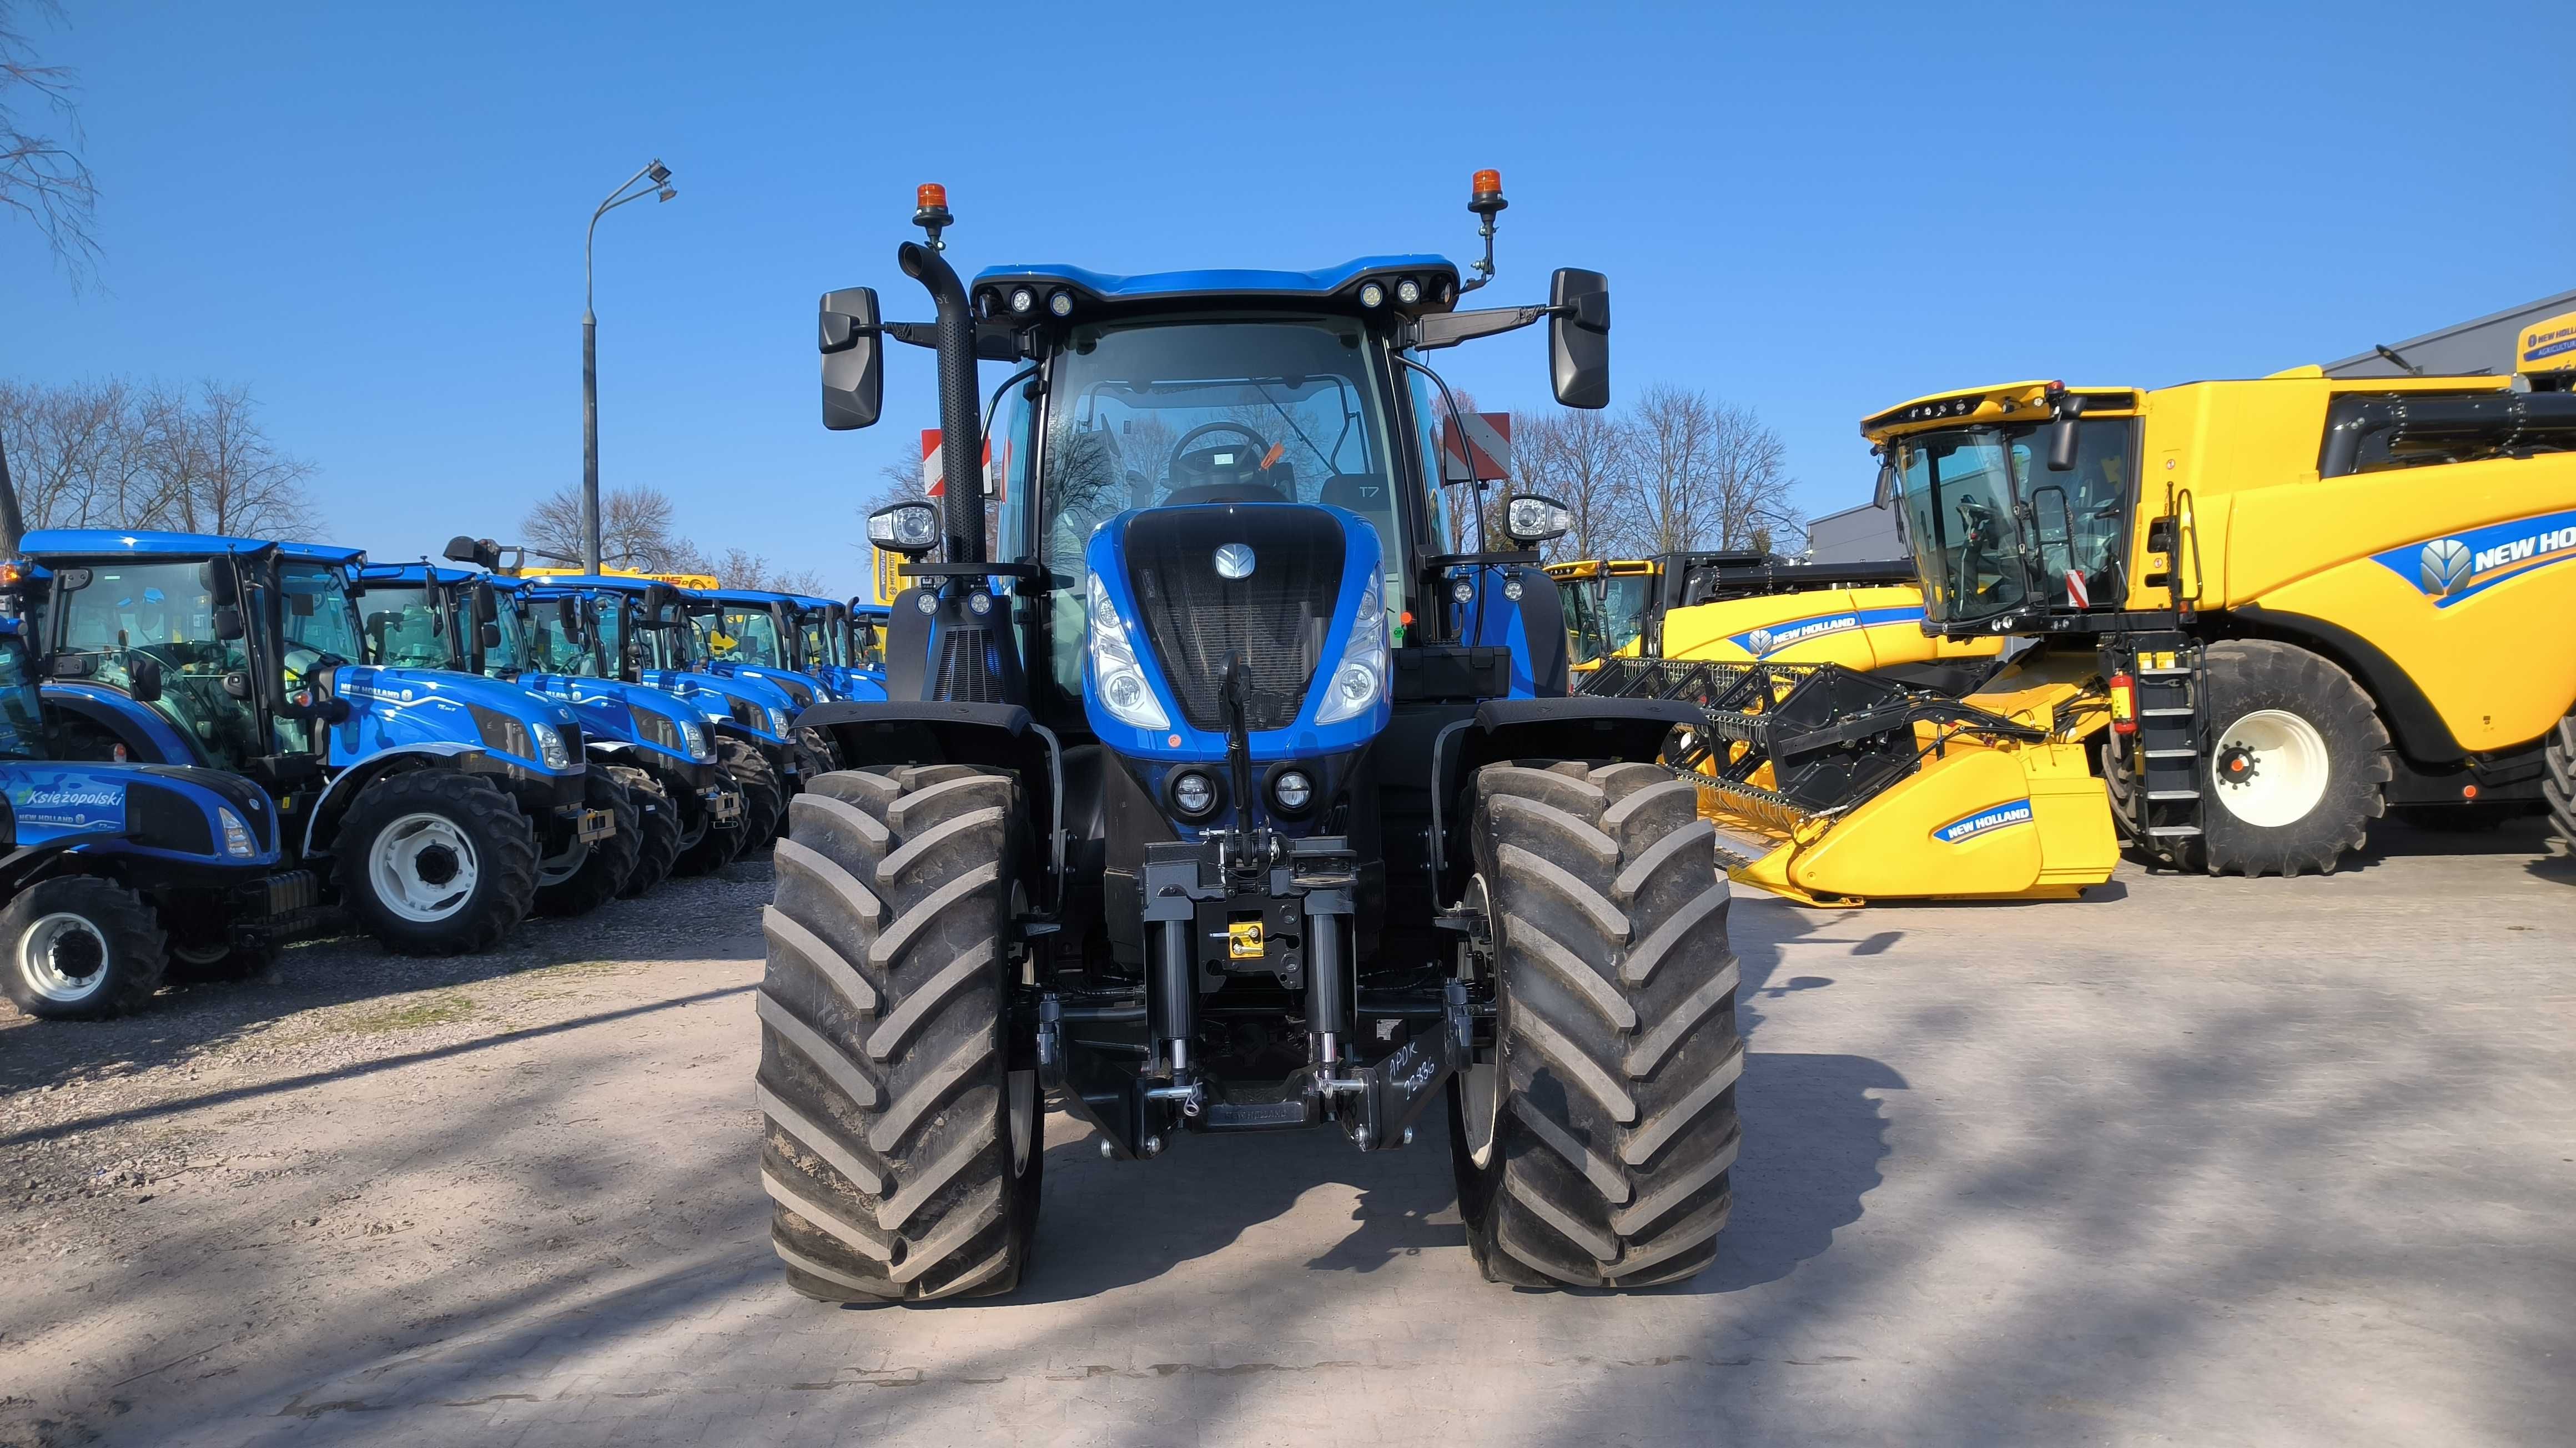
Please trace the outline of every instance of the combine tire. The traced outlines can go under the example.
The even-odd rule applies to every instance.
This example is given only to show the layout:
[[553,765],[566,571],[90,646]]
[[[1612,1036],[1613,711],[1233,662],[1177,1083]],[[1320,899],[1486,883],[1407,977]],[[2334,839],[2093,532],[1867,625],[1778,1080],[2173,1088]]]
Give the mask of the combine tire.
[[527,916],[537,888],[538,849],[528,821],[508,794],[486,778],[440,769],[418,769],[368,783],[342,822],[335,845],[335,874],[342,903],[361,928],[398,954],[433,956],[478,952],[496,945]]
[[1470,907],[1482,911],[1497,968],[1497,1045],[1488,1058],[1451,1082],[1453,1160],[1472,1252],[1489,1279],[1526,1287],[1637,1288],[1687,1279],[1709,1265],[1731,1207],[1730,1171],[1740,1140],[1734,1090],[1745,1059],[1733,1012],[1738,968],[1727,939],[1728,887],[1718,872],[1712,827],[1697,817],[1697,790],[1653,764],[1495,766],[1478,772]]
[[763,1041],[755,1093],[765,1117],[759,1175],[773,1203],[772,1239],[792,1288],[837,1303],[1006,1293],[1018,1283],[1033,1239],[1043,1161],[1043,1106],[1033,1070],[1013,1070],[1006,1024],[1008,977],[1003,943],[1019,893],[1022,804],[1011,776],[962,765],[827,773],[791,804],[792,833],[776,847],[776,903],[763,914],[769,964],[757,1005]]
[[2576,858],[2576,714],[2561,720],[2549,737],[2545,749],[2545,773],[2543,791],[2561,853]]
[[2382,787],[2392,776],[2390,738],[2368,697],[2344,670],[2312,652],[2272,641],[2244,640],[2213,644],[2205,651],[2206,716],[2214,732],[2209,742],[2202,862],[2210,874],[2283,875],[2332,872],[2345,852],[2363,847],[2369,821],[2384,814]]
[[763,753],[744,741],[726,738],[719,743],[720,769],[743,796],[742,824],[731,859],[766,848],[784,827],[786,795],[777,774]]
[[0,914],[0,949],[5,949],[6,996],[22,1011],[34,1017],[57,1019],[102,1019],[140,1008],[161,984],[168,964],[166,938],[150,906],[135,893],[105,879],[70,875],[42,881],[19,894]]
[[636,808],[638,849],[635,866],[618,893],[621,898],[635,898],[651,892],[671,875],[681,849],[681,827],[677,805],[650,772],[630,766],[607,766],[604,771],[625,786]]
[[627,786],[596,765],[585,768],[584,808],[607,810],[614,821],[614,834],[585,845],[574,839],[560,855],[541,859],[534,907],[537,913],[552,917],[575,917],[586,914],[618,896],[634,874],[642,843],[640,817],[634,798]]

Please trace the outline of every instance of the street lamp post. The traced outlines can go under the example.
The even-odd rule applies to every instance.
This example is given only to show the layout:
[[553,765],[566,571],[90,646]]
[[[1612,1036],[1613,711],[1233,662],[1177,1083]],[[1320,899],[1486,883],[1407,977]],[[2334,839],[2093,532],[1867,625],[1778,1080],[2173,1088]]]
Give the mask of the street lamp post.
[[[602,531],[598,479],[595,319],[593,308],[593,247],[598,221],[610,210],[652,194],[665,203],[677,194],[667,183],[672,174],[657,158],[625,181],[602,202],[591,217],[585,243],[585,311],[583,319],[584,454],[582,521],[586,572],[597,577],[603,564]],[[635,189],[639,180],[651,183],[641,190]]]

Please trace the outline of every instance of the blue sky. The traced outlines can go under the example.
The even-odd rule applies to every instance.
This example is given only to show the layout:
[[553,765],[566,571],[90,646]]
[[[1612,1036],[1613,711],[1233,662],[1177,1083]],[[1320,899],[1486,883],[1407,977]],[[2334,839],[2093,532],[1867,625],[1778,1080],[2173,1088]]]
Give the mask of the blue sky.
[[[1118,272],[1207,265],[1311,267],[1378,250],[1473,254],[1468,173],[1499,166],[1509,194],[1494,302],[1539,297],[1555,265],[1601,268],[1614,283],[1618,386],[1674,381],[1753,407],[1783,434],[1810,513],[1863,500],[1872,469],[1853,427],[1862,413],[1934,387],[2037,375],[2154,384],[2322,361],[2576,285],[2576,169],[2563,148],[2576,12],[2525,7],[2510,24],[2452,24],[2425,5],[1992,6],[1270,6],[251,6],[73,4],[70,29],[37,30],[44,51],[81,72],[88,156],[103,189],[99,286],[74,296],[26,226],[0,228],[0,373],[39,381],[115,375],[247,383],[276,439],[311,461],[336,540],[403,557],[463,531],[511,536],[530,499],[579,478],[581,227],[607,188],[657,154],[675,169],[680,200],[624,208],[601,227],[602,477],[670,490],[692,535],[862,584],[855,510],[934,413],[929,353],[897,349],[883,426],[834,435],[818,425],[812,303],[830,286],[878,285],[895,315],[927,314],[891,263],[919,180],[949,186],[960,266],[1054,258]],[[1444,354],[1441,367],[1488,407],[1545,403],[1545,356],[1535,331]]]

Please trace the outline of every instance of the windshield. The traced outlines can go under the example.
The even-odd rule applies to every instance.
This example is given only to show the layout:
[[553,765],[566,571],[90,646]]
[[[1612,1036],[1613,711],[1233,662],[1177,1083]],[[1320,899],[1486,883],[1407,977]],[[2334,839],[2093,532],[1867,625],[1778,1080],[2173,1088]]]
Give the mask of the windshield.
[[1643,634],[1649,596],[1655,579],[1647,574],[1626,574],[1609,577],[1603,585],[1602,614],[1600,624],[1607,651],[1615,655],[1633,652]]
[[[2076,467],[2063,473],[2047,469],[2045,428],[1959,430],[1922,434],[1896,443],[1906,532],[1925,591],[1927,616],[1934,621],[1978,620],[1995,616],[2033,600],[2056,608],[2119,605],[2125,597],[2123,570],[2135,419],[2109,418],[2079,422]],[[2025,540],[2016,502],[2029,505],[2037,537]]]
[[1404,606],[1404,543],[1386,423],[1388,406],[1363,324],[1355,319],[1296,319],[1077,327],[1051,365],[1043,469],[1033,528],[1015,521],[1004,536],[1029,543],[1051,575],[1050,646],[1054,678],[1066,694],[1080,694],[1089,593],[1084,546],[1094,528],[1124,510],[1168,504],[1253,501],[1323,503],[1356,512],[1377,529],[1386,570],[1384,606],[1398,618]]
[[807,607],[794,614],[796,654],[794,666],[809,672],[825,666],[840,666],[848,660],[840,647],[842,630],[836,627],[830,611],[820,607]]
[[213,761],[234,767],[266,752],[252,704],[224,687],[227,676],[241,674],[247,681],[249,665],[243,641],[215,638],[212,571],[231,566],[223,561],[187,561],[107,564],[95,568],[86,587],[57,594],[61,653],[84,661],[88,681],[119,689],[131,689],[133,656],[149,656],[161,665],[163,694],[151,706],[200,743]]
[[766,667],[782,667],[785,661],[775,618],[770,606],[764,604],[728,605],[717,615],[693,615],[693,620],[703,620],[710,628],[701,634],[711,658]]
[[27,760],[44,758],[40,691],[23,638],[13,634],[0,638],[0,758]]
[[514,674],[534,667],[522,612],[523,600],[514,592],[495,588],[494,595],[498,642],[484,651],[485,672],[497,675]]
[[1571,645],[1571,662],[1578,665],[1593,663],[1605,655],[1600,618],[1595,599],[1599,580],[1588,578],[1567,578],[1559,581],[1560,598]]
[[299,649],[356,663],[368,657],[343,570],[336,565],[288,560],[279,569],[285,598],[284,627],[290,672],[298,671],[306,665],[295,657]]
[[1897,465],[1902,482],[1905,526],[1924,589],[1928,619],[1939,622],[1987,618],[2023,604],[2029,592],[2019,553],[2020,539],[2011,503],[2011,478],[2005,433],[1991,429],[1923,434],[1897,442]]
[[421,583],[367,583],[359,601],[367,659],[387,667],[426,669],[449,669],[453,653],[428,588]]
[[[615,657],[619,612],[612,601],[580,596],[523,598],[525,631],[520,647],[526,650],[532,668],[543,672],[592,677],[602,675],[601,656]],[[592,620],[600,648],[589,645],[563,626],[564,605],[569,600],[577,614]]]

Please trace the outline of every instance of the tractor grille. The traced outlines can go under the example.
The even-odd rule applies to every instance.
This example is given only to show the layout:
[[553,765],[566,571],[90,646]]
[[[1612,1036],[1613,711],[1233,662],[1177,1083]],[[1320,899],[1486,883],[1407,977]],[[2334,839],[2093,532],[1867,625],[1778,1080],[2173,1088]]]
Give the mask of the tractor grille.
[[933,698],[958,703],[1004,703],[998,669],[992,656],[991,632],[983,627],[954,625],[941,628],[939,662]]
[[128,786],[125,799],[127,831],[139,842],[152,847],[191,855],[210,856],[216,853],[214,833],[207,815],[195,800],[172,789],[139,782]]
[[[1190,725],[1203,730],[1222,729],[1221,688],[1227,658],[1239,656],[1245,666],[1245,726],[1251,730],[1279,729],[1294,722],[1312,679],[1342,583],[1345,543],[1339,524],[1319,507],[1203,505],[1143,511],[1129,523],[1124,548],[1146,640]],[[1218,574],[1214,555],[1226,544],[1247,544],[1254,552],[1253,570],[1240,580]]]

